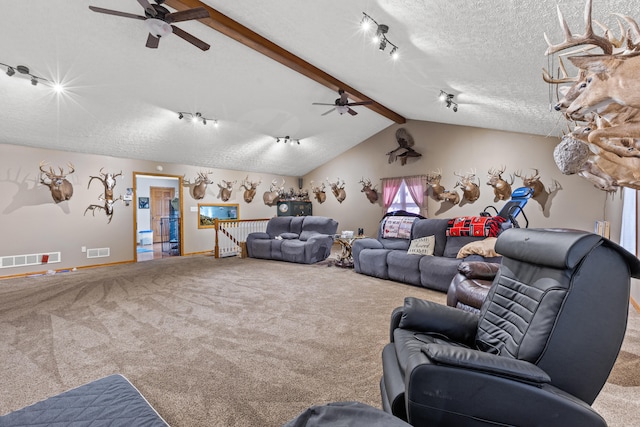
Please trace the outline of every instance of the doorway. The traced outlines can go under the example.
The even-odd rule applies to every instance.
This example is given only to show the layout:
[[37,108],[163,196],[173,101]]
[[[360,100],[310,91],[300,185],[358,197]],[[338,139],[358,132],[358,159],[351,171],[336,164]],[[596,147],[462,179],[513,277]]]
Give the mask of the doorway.
[[134,218],[135,262],[137,262],[172,256],[180,256],[183,252],[183,233],[181,225],[182,211],[182,177],[178,176],[143,173],[134,172],[134,190],[136,207]]

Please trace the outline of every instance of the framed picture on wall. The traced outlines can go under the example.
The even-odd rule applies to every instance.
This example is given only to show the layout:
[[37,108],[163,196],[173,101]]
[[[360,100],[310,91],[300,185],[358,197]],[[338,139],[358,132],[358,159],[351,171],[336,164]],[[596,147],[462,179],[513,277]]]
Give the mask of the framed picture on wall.
[[138,205],[139,209],[149,209],[149,197],[139,197],[138,200]]

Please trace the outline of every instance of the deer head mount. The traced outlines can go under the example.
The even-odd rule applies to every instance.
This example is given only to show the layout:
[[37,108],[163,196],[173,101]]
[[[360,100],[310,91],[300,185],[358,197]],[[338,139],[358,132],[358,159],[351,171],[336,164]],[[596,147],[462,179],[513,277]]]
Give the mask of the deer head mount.
[[339,177],[338,177],[336,181],[334,182],[329,181],[329,178],[326,179],[330,187],[332,192],[336,198],[339,203],[341,203],[345,200],[346,196],[346,192],[344,188],[345,184],[344,180],[341,181]]
[[314,181],[311,181],[310,184],[312,193],[313,193],[316,200],[321,204],[325,202],[326,200],[326,194],[325,189],[326,187],[323,181],[320,186],[314,186]]
[[122,199],[122,195],[114,199],[114,194],[113,190],[116,185],[116,179],[118,176],[122,176],[122,171],[116,174],[112,173],[104,173],[102,172],[104,168],[100,168],[100,176],[90,176],[87,188],[89,188],[93,180],[96,179],[102,183],[103,187],[103,194],[98,195],[98,199],[103,202],[104,205],[92,204],[85,209],[84,216],[90,209],[95,217],[95,209],[104,210],[109,219],[108,223],[110,223],[114,214],[113,207],[115,202]]
[[[40,161],[39,168],[41,172],[40,177],[40,183],[41,183],[49,188],[51,195],[55,203],[59,203],[70,199],[73,194],[73,185],[65,178],[69,175],[73,173],[75,169],[69,161],[68,165],[69,171],[65,173],[63,169],[59,166],[59,174],[55,172],[52,167],[49,167],[49,172],[44,169],[47,165],[45,161]],[[46,175],[46,179],[42,177]]]
[[504,166],[500,169],[491,168],[488,172],[488,180],[487,185],[493,186],[494,194],[494,201],[506,200],[510,199],[512,192],[511,186],[514,182],[515,178],[512,174],[510,177],[512,182],[508,182],[502,178],[502,174],[505,172],[506,166]]
[[441,176],[442,172],[439,168],[438,170],[427,174],[426,179],[427,184],[429,185],[431,189],[432,197],[436,200],[441,202],[445,201],[454,204],[458,204],[460,201],[460,197],[457,191],[453,190],[450,191],[445,189],[440,183],[442,175]]
[[265,205],[270,206],[275,206],[284,193],[285,179],[282,179],[282,183],[278,186],[276,179],[273,179],[271,183],[268,191],[263,194],[263,201]]
[[379,197],[377,189],[372,184],[370,179],[365,180],[363,177],[359,182],[363,185],[362,186],[361,192],[364,192],[369,202],[373,204],[376,203]]
[[[640,81],[637,77],[640,73],[640,27],[635,20],[628,16],[617,14],[621,37],[615,37],[612,31],[592,18],[592,0],[587,0],[585,6],[585,30],[583,35],[573,35],[558,6],[558,17],[566,39],[558,44],[552,44],[545,34],[549,47],[545,55],[553,55],[566,49],[581,46],[589,47],[566,54],[559,54],[562,77],[555,79],[544,69],[543,77],[548,83],[555,84],[574,82],[571,86],[565,86],[557,90],[564,95],[553,108],[563,113],[571,125],[575,125],[569,136],[559,144],[554,155],[557,165],[565,173],[566,168],[591,181],[596,187],[609,192],[618,185],[635,188],[635,174],[629,172],[636,162],[632,159],[640,157]],[[579,75],[573,79],[568,77],[560,55],[572,55],[567,58],[579,71]],[[590,155],[580,157],[579,166],[574,165],[577,159],[567,159],[561,150],[583,151],[586,146]],[[602,54],[576,55],[594,49],[602,49]],[[595,35],[593,23],[603,30],[604,36]],[[623,20],[629,29],[624,29]]]
[[237,181],[228,181],[222,180],[221,183],[223,184],[217,184],[219,188],[219,193],[217,197],[221,199],[221,200],[225,202],[229,200],[231,196],[233,190],[233,186],[235,185]]
[[459,173],[454,172],[454,175],[460,178],[455,184],[454,188],[461,187],[463,194],[463,199],[469,202],[473,203],[479,198],[480,194],[480,186],[479,188],[480,180],[476,176],[476,171],[471,171],[465,174]]
[[257,188],[261,183],[261,178],[257,181],[250,181],[248,176],[241,182],[240,187],[244,188],[245,190],[243,194],[243,198],[246,203],[251,203],[255,196]]
[[197,200],[201,200],[205,197],[208,184],[212,184],[214,182],[209,179],[208,175],[212,174],[212,171],[203,171],[198,173],[193,183],[189,180],[183,178],[183,184],[188,187],[193,198]]

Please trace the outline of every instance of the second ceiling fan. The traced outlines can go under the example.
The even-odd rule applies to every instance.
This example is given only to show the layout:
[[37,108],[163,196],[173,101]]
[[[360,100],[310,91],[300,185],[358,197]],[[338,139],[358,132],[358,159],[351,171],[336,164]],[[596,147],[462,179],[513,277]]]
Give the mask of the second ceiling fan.
[[155,0],[155,4],[151,4],[148,0],[137,0],[140,5],[145,9],[145,16],[138,15],[94,6],[89,6],[90,9],[95,12],[141,20],[144,20],[149,30],[146,47],[151,48],[157,48],[159,44],[159,39],[172,33],[176,35],[204,51],[209,49],[210,45],[172,24],[176,22],[181,22],[196,19],[201,19],[210,17],[209,12],[203,7],[199,7],[176,12],[171,12],[161,5],[165,0]]
[[352,115],[357,115],[358,113],[350,107],[352,106],[367,105],[372,104],[374,101],[353,102],[349,103],[347,93],[343,89],[339,89],[338,92],[340,97],[335,100],[334,104],[324,103],[314,103],[311,105],[324,105],[335,106],[331,109],[322,114],[323,116],[328,114],[336,110],[341,114],[348,113]]

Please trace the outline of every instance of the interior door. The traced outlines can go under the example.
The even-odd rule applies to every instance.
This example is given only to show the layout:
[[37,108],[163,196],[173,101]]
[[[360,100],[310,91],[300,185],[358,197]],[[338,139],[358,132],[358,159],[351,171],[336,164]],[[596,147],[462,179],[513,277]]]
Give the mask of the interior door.
[[162,242],[161,229],[161,218],[168,218],[170,214],[170,203],[175,196],[175,189],[171,187],[150,187],[150,198],[151,222],[153,233],[153,239],[154,243]]

